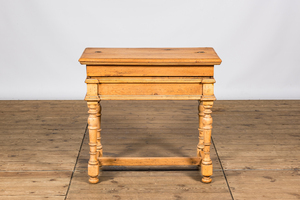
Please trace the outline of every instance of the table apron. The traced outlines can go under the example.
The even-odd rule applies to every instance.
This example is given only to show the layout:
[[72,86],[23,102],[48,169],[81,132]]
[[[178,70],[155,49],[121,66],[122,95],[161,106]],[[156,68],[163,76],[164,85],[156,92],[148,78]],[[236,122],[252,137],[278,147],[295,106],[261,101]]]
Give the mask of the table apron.
[[107,77],[114,76],[213,76],[214,74],[214,66],[209,66],[211,65],[205,66],[182,66],[178,65],[180,66],[112,66],[86,66],[87,72],[87,76],[103,76]]
[[130,84],[99,84],[98,87],[98,94],[101,95],[202,95],[202,84],[168,84],[134,84],[128,83]]

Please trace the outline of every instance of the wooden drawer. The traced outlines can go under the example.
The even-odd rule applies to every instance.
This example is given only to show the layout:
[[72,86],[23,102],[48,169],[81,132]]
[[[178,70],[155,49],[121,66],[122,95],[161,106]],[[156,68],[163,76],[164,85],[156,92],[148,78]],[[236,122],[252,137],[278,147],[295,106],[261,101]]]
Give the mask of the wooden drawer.
[[112,66],[88,66],[86,67],[87,71],[87,76],[93,77],[94,76],[104,76],[108,77],[115,76],[213,76],[214,72],[214,66],[207,65],[209,66]]
[[202,85],[200,84],[153,84],[149,83],[151,84],[99,84],[98,89],[98,94],[101,95],[202,95]]
[[211,87],[215,81],[213,78],[207,77],[102,77],[98,76],[98,77],[87,78],[86,81],[88,88],[86,100],[92,98],[99,96],[101,100],[168,100],[198,100],[205,94],[209,96],[213,95],[213,91]]

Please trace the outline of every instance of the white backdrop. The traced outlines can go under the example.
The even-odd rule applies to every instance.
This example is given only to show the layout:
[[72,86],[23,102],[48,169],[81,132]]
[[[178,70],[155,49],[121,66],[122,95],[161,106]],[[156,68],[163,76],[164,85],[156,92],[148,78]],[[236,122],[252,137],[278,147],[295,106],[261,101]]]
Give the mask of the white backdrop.
[[173,0],[87,0],[83,1],[59,0],[44,1],[36,0],[16,0],[8,1],[0,0],[0,99],[52,99],[83,99],[86,91],[85,81],[85,67],[80,65],[78,60],[85,47],[213,47],[224,62],[220,66],[215,66],[215,77],[217,81],[215,88],[215,93],[218,99],[300,99],[300,49],[300,0],[294,0],[202,0],[177,1]]

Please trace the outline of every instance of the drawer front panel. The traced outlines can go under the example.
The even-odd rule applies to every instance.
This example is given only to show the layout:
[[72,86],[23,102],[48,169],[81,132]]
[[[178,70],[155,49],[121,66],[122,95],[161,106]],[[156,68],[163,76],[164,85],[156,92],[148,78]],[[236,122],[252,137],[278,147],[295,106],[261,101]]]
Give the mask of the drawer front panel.
[[214,67],[212,66],[87,66],[87,76],[104,76],[108,77],[113,76],[213,76],[214,72]]
[[99,84],[98,89],[98,94],[101,95],[202,95],[202,85],[200,84]]

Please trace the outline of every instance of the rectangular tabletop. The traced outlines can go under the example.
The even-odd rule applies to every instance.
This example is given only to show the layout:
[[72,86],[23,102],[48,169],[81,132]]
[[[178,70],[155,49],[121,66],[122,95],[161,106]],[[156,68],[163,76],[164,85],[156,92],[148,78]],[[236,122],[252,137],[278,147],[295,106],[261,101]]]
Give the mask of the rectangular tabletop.
[[221,62],[221,60],[216,53],[213,48],[208,47],[204,48],[86,48],[79,61],[81,64],[90,65],[219,65]]

